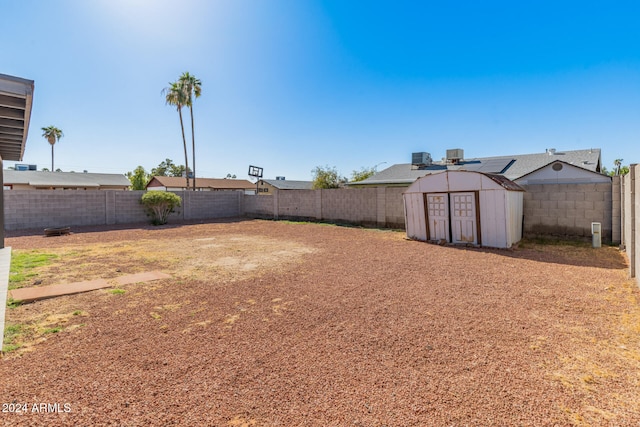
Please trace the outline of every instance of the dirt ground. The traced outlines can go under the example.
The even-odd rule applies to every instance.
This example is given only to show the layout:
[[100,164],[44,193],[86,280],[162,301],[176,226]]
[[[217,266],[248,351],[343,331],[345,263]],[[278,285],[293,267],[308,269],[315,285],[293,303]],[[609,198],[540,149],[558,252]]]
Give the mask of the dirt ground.
[[21,346],[0,359],[1,425],[188,426],[545,426],[634,426],[640,424],[640,311],[638,287],[627,278],[625,257],[616,249],[526,242],[513,251],[440,246],[405,240],[405,233],[314,224],[251,220],[157,227],[76,230],[72,235],[46,238],[40,235],[10,236],[5,242],[17,253],[35,251],[56,255],[48,266],[38,267],[25,286],[42,286],[156,270],[171,274],[173,278],[52,299],[7,309],[7,325],[23,332]]

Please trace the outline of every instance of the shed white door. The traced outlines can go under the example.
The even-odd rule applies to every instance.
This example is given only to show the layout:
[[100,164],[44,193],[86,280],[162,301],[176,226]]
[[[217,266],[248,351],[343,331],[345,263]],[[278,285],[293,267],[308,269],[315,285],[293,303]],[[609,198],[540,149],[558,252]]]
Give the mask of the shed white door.
[[433,194],[426,194],[427,208],[427,218],[429,226],[429,240],[443,240],[449,242],[449,206],[448,194],[444,193],[435,193]]
[[409,238],[424,241],[428,240],[427,237],[425,218],[425,207],[424,200],[421,193],[404,194],[405,206],[405,215],[407,234]]
[[477,244],[477,227],[476,204],[475,193],[451,193],[451,219],[452,243],[468,243]]

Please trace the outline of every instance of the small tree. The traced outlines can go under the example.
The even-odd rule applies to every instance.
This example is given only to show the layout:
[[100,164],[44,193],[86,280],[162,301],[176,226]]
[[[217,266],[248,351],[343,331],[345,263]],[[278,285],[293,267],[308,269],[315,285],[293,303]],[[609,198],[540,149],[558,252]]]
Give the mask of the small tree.
[[174,212],[175,208],[181,206],[181,198],[177,195],[173,193],[164,191],[150,191],[142,195],[141,202],[145,207],[149,216],[151,216],[153,225],[159,225],[166,224],[169,215]]
[[146,171],[142,166],[138,166],[133,172],[128,172],[124,175],[130,180],[131,184],[131,190],[144,190],[149,181],[149,175]]
[[374,175],[377,171],[375,165],[374,167],[368,168],[366,168],[362,167],[360,171],[353,171],[352,174],[350,182],[357,182],[362,181]]
[[318,166],[312,170],[313,178],[312,189],[326,189],[337,188],[347,180],[343,177],[340,177],[338,172],[336,168],[327,166],[323,167]]

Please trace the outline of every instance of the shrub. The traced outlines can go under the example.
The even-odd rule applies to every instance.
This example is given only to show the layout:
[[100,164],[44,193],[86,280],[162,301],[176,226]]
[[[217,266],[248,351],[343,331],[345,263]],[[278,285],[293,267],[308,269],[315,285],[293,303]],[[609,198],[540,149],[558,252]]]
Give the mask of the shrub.
[[177,195],[173,193],[165,191],[149,191],[142,196],[141,201],[147,211],[147,212],[152,219],[152,224],[157,225],[166,224],[169,214],[173,213],[175,208],[181,205],[181,198]]

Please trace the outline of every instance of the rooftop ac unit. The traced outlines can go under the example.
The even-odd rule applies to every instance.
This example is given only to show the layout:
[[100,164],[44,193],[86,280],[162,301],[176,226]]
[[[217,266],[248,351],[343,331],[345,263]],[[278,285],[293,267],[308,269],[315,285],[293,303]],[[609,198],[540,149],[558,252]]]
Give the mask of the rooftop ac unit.
[[280,180],[284,181],[285,179],[285,177],[283,176],[276,176],[276,180],[280,181]]
[[37,165],[29,164],[15,164],[15,170],[18,171],[36,171],[37,169]]
[[417,153],[412,153],[412,165],[415,166],[428,166],[432,164],[432,159],[430,153],[424,152],[415,152]]
[[464,150],[462,149],[450,149],[446,150],[446,156],[447,162],[454,163],[455,163],[460,160],[464,159]]

